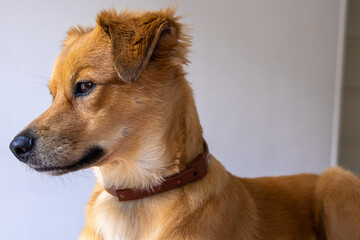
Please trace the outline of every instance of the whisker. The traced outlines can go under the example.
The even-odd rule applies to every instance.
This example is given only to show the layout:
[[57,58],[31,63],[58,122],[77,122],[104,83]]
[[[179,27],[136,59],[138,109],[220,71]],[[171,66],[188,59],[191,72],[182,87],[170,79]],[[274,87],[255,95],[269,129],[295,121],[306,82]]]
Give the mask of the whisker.
[[93,177],[93,175],[89,175],[86,173],[90,172],[85,170],[86,169],[82,169],[74,172],[71,173],[76,176],[84,177],[88,178]]
[[24,72],[31,77],[34,77],[39,79],[46,80],[48,82],[51,78],[50,76],[39,74],[37,74],[29,72]]
[[96,141],[116,141],[119,139],[82,139],[80,140],[76,140],[76,142],[81,142]]

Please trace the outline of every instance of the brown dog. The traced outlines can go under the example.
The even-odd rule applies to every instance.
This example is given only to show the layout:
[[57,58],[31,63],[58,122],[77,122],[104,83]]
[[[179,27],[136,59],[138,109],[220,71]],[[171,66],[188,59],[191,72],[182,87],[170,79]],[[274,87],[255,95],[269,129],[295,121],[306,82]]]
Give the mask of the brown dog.
[[231,176],[213,156],[208,159],[200,125],[191,90],[186,80],[182,65],[187,63],[189,39],[171,8],[154,12],[124,12],[117,14],[114,10],[104,11],[98,15],[96,28],[72,28],[64,42],[63,51],[57,59],[50,85],[53,101],[51,107],[14,138],[10,146],[15,155],[33,169],[53,175],[58,175],[92,166],[98,180],[95,190],[87,207],[86,227],[79,238],[88,240],[109,239],[153,240],[216,239],[297,239],[360,240],[360,182],[353,174],[339,168],[331,168],[321,175],[304,174],[291,176],[244,179]]

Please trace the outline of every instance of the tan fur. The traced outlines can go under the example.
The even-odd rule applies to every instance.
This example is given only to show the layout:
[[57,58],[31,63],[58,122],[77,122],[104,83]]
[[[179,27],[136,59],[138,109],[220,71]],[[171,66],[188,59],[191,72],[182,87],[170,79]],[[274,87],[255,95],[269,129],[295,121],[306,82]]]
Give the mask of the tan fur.
[[[312,239],[360,239],[360,180],[351,173],[337,167],[328,170],[321,175],[304,174],[289,176],[248,179],[233,177],[212,155],[208,173],[203,179],[180,188],[140,200],[121,202],[105,191],[104,187],[148,189],[160,184],[165,177],[183,170],[188,163],[203,150],[202,131],[191,90],[186,80],[182,65],[187,63],[189,39],[172,8],[153,12],[104,11],[99,14],[95,28],[72,28],[63,44],[63,51],[57,59],[49,88],[54,98],[52,106],[25,129],[38,137],[36,149],[37,162],[28,163],[31,167],[40,166],[52,167],[73,165],[89,148],[95,145],[105,149],[105,155],[95,163],[91,165],[98,179],[94,192],[87,206],[86,225],[79,239],[86,240],[137,240],[244,239],[248,240],[263,239],[297,239],[301,240]],[[91,94],[81,97],[74,97],[74,87],[79,80],[92,80],[96,85]],[[58,170],[49,174],[61,174],[66,173]]]

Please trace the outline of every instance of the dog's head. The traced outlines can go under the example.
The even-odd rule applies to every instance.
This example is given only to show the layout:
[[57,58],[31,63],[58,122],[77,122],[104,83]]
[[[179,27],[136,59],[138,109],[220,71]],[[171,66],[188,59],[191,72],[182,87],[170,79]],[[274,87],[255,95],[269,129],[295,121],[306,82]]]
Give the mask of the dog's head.
[[112,160],[126,159],[127,164],[131,165],[131,159],[142,154],[143,143],[163,140],[173,119],[178,117],[179,105],[187,91],[181,87],[184,75],[181,65],[186,63],[188,45],[187,36],[182,33],[182,27],[177,21],[172,8],[153,12],[123,12],[118,14],[113,10],[101,12],[98,16],[96,28],[71,28],[63,45],[63,50],[57,59],[49,86],[53,101],[49,109],[27,126],[10,144],[10,148],[18,159],[37,171],[58,175],[85,168],[104,164]]

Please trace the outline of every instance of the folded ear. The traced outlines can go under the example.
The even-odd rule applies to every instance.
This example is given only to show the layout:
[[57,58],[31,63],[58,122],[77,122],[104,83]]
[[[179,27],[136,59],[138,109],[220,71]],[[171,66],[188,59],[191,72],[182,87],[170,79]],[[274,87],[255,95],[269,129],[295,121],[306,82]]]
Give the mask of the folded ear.
[[126,82],[130,83],[135,81],[139,76],[146,66],[151,56],[152,55],[162,33],[167,34],[171,32],[169,20],[164,16],[154,13],[146,13],[142,15],[133,17],[125,12],[123,15],[117,15],[113,9],[109,11],[104,11],[99,14],[97,20],[98,25],[109,35],[111,42],[111,46],[112,56],[115,68],[119,76]]

